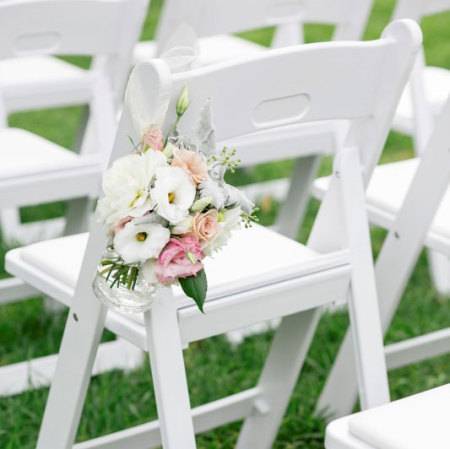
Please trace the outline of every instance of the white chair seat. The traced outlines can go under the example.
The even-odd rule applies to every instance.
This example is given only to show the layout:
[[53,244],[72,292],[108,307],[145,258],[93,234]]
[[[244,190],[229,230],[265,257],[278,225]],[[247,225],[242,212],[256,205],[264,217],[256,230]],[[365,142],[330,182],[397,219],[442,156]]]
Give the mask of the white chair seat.
[[[424,70],[423,74],[425,94],[428,101],[431,106],[434,115],[438,115],[440,111],[445,103],[450,92],[450,70],[438,67],[427,66]],[[411,134],[414,128],[413,117],[413,108],[411,96],[409,90],[409,86],[407,86],[403,93],[396,112],[393,125],[394,129],[404,133]]]
[[[195,64],[199,66],[208,65],[232,59],[254,54],[265,50],[265,47],[251,42],[247,40],[230,35],[218,35],[199,39],[199,57]],[[134,59],[136,63],[149,60],[155,55],[156,49],[156,43],[153,41],[145,41],[137,44],[134,51]]]
[[[47,106],[51,106],[55,103],[49,94],[58,89],[77,91],[82,90],[76,94],[81,97],[80,102],[86,101],[87,95],[86,91],[91,83],[91,78],[89,72],[71,64],[54,57],[44,56],[35,56],[20,58],[8,59],[0,61],[0,82],[8,109],[13,110],[24,108],[35,108]],[[72,100],[68,99],[66,103],[71,104]],[[57,103],[64,104],[63,100]]]
[[2,180],[36,174],[42,174],[75,166],[81,164],[83,159],[76,154],[58,145],[36,135],[21,129],[8,128],[0,131],[0,181]]
[[[335,253],[335,256],[321,255],[300,244],[262,226],[254,225],[248,229],[243,228],[234,232],[225,248],[214,256],[205,261],[208,283],[208,301],[214,300],[258,288],[272,285],[327,270],[344,268],[341,278],[345,278],[342,294],[345,294],[348,276],[348,252]],[[76,285],[87,241],[87,234],[79,234],[41,242],[7,252],[6,261],[7,271],[63,303],[69,306]],[[178,286],[174,292],[181,302],[180,306],[197,311],[192,301],[185,297]],[[124,326],[136,326],[136,322],[142,325],[142,316],[138,314],[134,315],[122,315],[127,321]],[[140,332],[144,333],[143,326]]]
[[[379,165],[375,170],[367,191],[367,202],[369,214],[372,221],[381,226],[389,227],[401,207],[419,163],[419,159],[415,158],[409,160]],[[450,188],[445,195],[431,227],[431,233],[438,235],[446,239],[450,239]],[[314,184],[314,194],[322,198],[324,193],[328,188],[329,182],[329,177],[324,177],[316,180]]]
[[450,442],[450,428],[447,423],[450,412],[450,384],[431,390],[347,417],[335,421],[327,427],[326,449],[448,449]]

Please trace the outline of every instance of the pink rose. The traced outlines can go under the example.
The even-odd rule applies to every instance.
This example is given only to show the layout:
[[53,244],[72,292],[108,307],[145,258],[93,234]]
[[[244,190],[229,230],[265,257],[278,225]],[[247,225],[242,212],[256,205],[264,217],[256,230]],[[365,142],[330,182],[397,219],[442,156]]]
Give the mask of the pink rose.
[[164,284],[170,284],[179,278],[183,278],[196,275],[203,267],[201,261],[204,256],[198,239],[194,235],[190,234],[180,238],[171,238],[160,254],[155,266],[155,273],[158,281]]
[[159,128],[153,127],[146,131],[144,134],[142,141],[145,147],[147,147],[157,151],[162,151],[164,147],[164,138],[162,132]]
[[217,210],[212,209],[205,213],[197,213],[193,218],[193,222],[192,226],[194,235],[198,238],[199,241],[207,241],[213,238],[217,234],[218,230],[218,214]]
[[208,170],[206,162],[198,152],[182,149],[174,149],[174,158],[173,156],[172,166],[179,167],[185,170],[191,177],[194,183],[198,184],[207,178]]

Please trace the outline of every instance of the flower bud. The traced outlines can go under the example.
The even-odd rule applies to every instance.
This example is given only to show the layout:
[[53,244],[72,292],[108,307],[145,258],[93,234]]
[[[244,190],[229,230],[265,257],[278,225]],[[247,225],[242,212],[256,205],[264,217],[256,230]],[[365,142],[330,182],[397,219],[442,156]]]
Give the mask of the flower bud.
[[176,104],[176,113],[178,118],[179,118],[185,113],[188,108],[189,104],[189,99],[188,90],[186,86],[185,86],[182,91],[180,95]]

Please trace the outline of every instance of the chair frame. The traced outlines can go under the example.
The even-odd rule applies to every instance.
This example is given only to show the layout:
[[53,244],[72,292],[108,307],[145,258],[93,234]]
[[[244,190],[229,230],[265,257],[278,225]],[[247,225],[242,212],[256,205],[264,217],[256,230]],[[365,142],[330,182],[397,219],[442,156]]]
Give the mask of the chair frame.
[[[4,94],[2,110],[0,117],[0,128],[8,128],[7,118],[9,114],[26,110],[80,105],[89,105],[103,94],[100,80],[107,77],[110,90],[116,103],[122,95],[131,62],[131,54],[133,46],[138,39],[148,0],[137,0],[129,5],[125,31],[122,27],[121,37],[112,33],[102,42],[90,47],[89,40],[96,42],[93,23],[82,9],[89,9],[92,18],[100,19],[104,13],[110,22],[117,22],[114,10],[120,8],[121,0],[92,1],[91,5],[74,0],[61,0],[57,9],[47,0],[37,0],[33,2],[7,0],[1,4],[0,17],[2,41],[0,53],[0,59],[23,58],[30,56],[47,56],[59,54],[71,54],[92,56],[91,68],[87,70],[84,79],[70,85],[61,82],[57,83],[47,80],[38,80],[35,91],[26,96]],[[37,228],[34,224],[21,224],[18,209],[9,207],[1,209],[0,220],[5,240],[14,243],[35,234],[47,232],[41,226]],[[94,152],[97,143],[95,117],[91,110],[85,112],[78,134],[78,141],[75,145],[75,151],[82,153]],[[62,219],[43,222],[50,231],[64,229],[64,225],[72,229],[71,221],[82,212],[85,206],[82,200],[69,201],[69,210],[66,225]],[[17,43],[25,37],[29,45],[33,39],[30,28],[30,22],[36,34],[34,41],[47,37],[42,33],[48,28],[54,29],[55,35],[65,39],[59,42],[56,40],[48,46],[25,49],[17,48]],[[83,16],[87,27],[81,36],[75,25]],[[49,17],[45,12],[45,8],[51,8],[53,17]],[[108,40],[115,43],[115,48],[107,47]],[[95,91],[97,87],[101,89],[97,95]]]
[[[77,449],[127,447],[135,449],[153,447],[161,443],[165,449],[195,449],[194,430],[202,431],[246,417],[237,445],[239,449],[251,447],[270,448],[302,366],[320,315],[320,307],[330,302],[330,295],[348,294],[352,326],[356,339],[355,349],[362,405],[368,407],[385,403],[389,398],[370,245],[368,222],[364,205],[364,190],[379,157],[390,126],[396,103],[406,82],[421,42],[420,30],[413,22],[403,21],[389,26],[381,40],[370,43],[321,44],[280,50],[247,61],[172,75],[164,62],[159,60],[136,66],[128,84],[128,95],[112,155],[112,161],[126,152],[128,135],[139,135],[142,127],[136,128],[135,112],[145,113],[144,123],[157,123],[163,100],[171,96],[173,102],[184,85],[189,84],[194,111],[208,97],[215,99],[214,108],[217,138],[221,141],[254,132],[257,125],[250,117],[261,100],[285,98],[280,93],[297,98],[298,86],[314,100],[304,114],[285,117],[287,110],[283,107],[280,111],[281,122],[272,118],[261,126],[274,131],[273,139],[279,138],[278,127],[286,124],[347,117],[353,124],[353,133],[338,143],[339,148],[332,185],[323,203],[307,245],[318,252],[323,263],[322,271],[207,301],[204,316],[193,307],[181,307],[168,288],[160,292],[140,331],[149,354],[157,401],[159,421],[75,445]],[[105,232],[99,224],[93,224],[63,337],[57,368],[50,392],[38,442],[37,448],[72,448],[98,345],[105,325],[131,339],[132,323],[125,324],[120,314],[107,310],[94,296],[90,283],[106,243]],[[191,410],[182,353],[185,344],[275,316],[283,316],[257,387]],[[237,93],[231,86],[270,65],[278,69],[272,76],[283,74],[285,83],[274,84],[271,76]],[[332,72],[336,88],[327,93],[323,90],[324,83],[317,80],[317,72],[325,77]],[[359,92],[351,102],[344,89],[336,89],[343,80]],[[242,104],[234,115],[229,115],[230,107],[239,100]],[[343,69],[338,81],[332,70],[337,64]],[[374,90],[366,88],[368,72],[373,78]],[[13,252],[7,261],[9,269],[14,269]],[[306,299],[300,303],[295,300],[302,290]],[[251,307],[257,301],[265,300],[265,307]],[[310,73],[298,72],[300,67],[308,67]],[[331,70],[314,70],[324,66]],[[229,92],[223,93],[228,82]],[[363,141],[365,150],[359,150]]]
[[[70,103],[88,104],[90,111],[85,141],[80,151],[79,166],[22,178],[11,178],[0,181],[0,205],[4,206],[1,219],[6,231],[17,225],[18,207],[58,200],[70,200],[64,232],[67,235],[87,229],[93,200],[100,192],[99,186],[102,172],[108,161],[114,133],[117,126],[113,79],[119,92],[127,77],[131,50],[138,36],[138,24],[143,18],[142,1],[106,0],[96,0],[88,2],[77,0],[23,0],[21,1],[5,1],[0,4],[0,58],[25,57],[29,55],[84,54],[94,56],[93,67],[86,75],[89,85],[70,89],[66,86],[44,86],[35,106],[43,107],[43,100],[48,100],[50,106],[59,106]],[[33,386],[49,385],[56,362],[56,356],[48,356],[6,366],[0,368],[0,394],[15,394],[30,388],[30,379]],[[122,340],[101,347],[97,372],[101,372],[111,366],[133,368],[141,359],[141,355]],[[20,278],[0,279],[0,305],[39,295],[39,291],[25,284]],[[0,88],[0,122],[6,126],[8,113],[12,112],[18,105],[9,103]],[[105,32],[101,40],[94,38],[99,35],[95,21],[106,17],[111,22],[111,29]],[[39,46],[39,39],[46,36],[60,37],[48,46]],[[17,44],[23,37],[27,38],[27,45],[31,45],[29,50],[17,49]],[[84,32],[81,37],[76,28],[81,20],[84,25]],[[19,107],[27,107],[33,103],[24,101]],[[124,22],[120,19],[125,9],[127,18]],[[126,39],[122,39],[120,31],[126,34]],[[120,356],[121,350],[127,357]],[[42,8],[49,11],[44,14]]]
[[[428,142],[435,125],[435,117],[426,97],[424,78],[424,72],[426,68],[424,50],[419,55],[411,77],[409,86],[413,109],[413,114],[414,126],[412,130],[412,135],[416,152],[420,156],[427,147]],[[410,18],[416,20],[419,24],[424,17],[450,11],[450,0],[398,0],[393,16],[394,19]],[[429,251],[430,272],[435,286],[439,293],[446,296],[450,295],[450,261],[448,257],[436,251]],[[400,132],[405,132],[405,129],[396,126],[394,119],[394,128]]]
[[[400,210],[395,217],[388,217],[390,228],[376,263],[375,270],[380,298],[380,308],[383,330],[387,331],[398,307],[407,283],[417,262],[420,252],[425,244],[431,250],[450,256],[450,242],[438,234],[429,232],[432,222],[450,182],[449,156],[448,143],[450,139],[448,125],[450,118],[450,96],[447,103],[439,117],[434,131],[430,138],[427,149],[420,157],[420,163]],[[351,412],[356,401],[357,394],[352,373],[353,357],[351,353],[351,334],[347,331],[318,403],[318,411],[327,410],[337,417],[347,415]],[[385,350],[388,369],[395,369],[449,353],[450,335],[450,327],[385,346]],[[369,216],[374,213],[369,210]],[[396,276],[391,275],[395,270]]]
[[[384,281],[379,286],[383,331],[387,330],[396,310],[402,293],[417,261],[425,241],[429,242],[430,248],[437,249],[450,256],[450,240],[428,233],[436,212],[450,184],[450,154],[448,144],[450,140],[450,129],[448,125],[450,118],[450,96],[436,123],[436,127],[424,152],[401,209],[396,218],[394,226],[389,233],[381,252],[376,268],[378,279]],[[411,363],[406,350],[412,351],[417,362],[429,357],[429,351],[434,351],[436,355],[449,352],[450,336],[450,328],[420,338],[424,344],[422,350],[413,349],[414,340],[389,345],[386,349],[388,367],[395,368]],[[327,448],[358,449],[371,449],[373,448],[350,434],[345,423],[348,418],[343,418],[330,425],[325,444]],[[340,404],[345,394],[351,394],[346,385],[346,380],[339,385],[344,390],[339,400]],[[344,413],[352,408],[349,402],[347,407],[341,407],[339,411]],[[343,345],[340,352],[341,357],[345,350]],[[390,276],[394,269],[397,276]],[[326,388],[333,387],[330,382]],[[349,343],[347,334],[345,343]],[[433,178],[433,183],[428,182]],[[422,194],[426,191],[427,195]]]

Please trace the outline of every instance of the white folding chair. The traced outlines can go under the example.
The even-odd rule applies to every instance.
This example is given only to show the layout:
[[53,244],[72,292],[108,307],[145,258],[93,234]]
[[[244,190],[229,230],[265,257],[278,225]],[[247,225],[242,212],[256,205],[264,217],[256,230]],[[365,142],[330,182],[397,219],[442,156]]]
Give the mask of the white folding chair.
[[[400,101],[393,123],[393,128],[398,131],[412,136],[417,154],[422,154],[434,127],[434,120],[441,110],[450,92],[450,68],[445,68],[425,65],[424,52],[420,53],[410,81]],[[450,0],[398,0],[393,19],[412,18],[420,23],[424,17],[450,11]],[[434,284],[439,293],[446,295],[450,295],[450,260],[439,252],[429,251],[430,270]]]
[[440,387],[399,400],[383,406],[368,410],[334,421],[327,426],[325,445],[326,449],[421,449],[425,448],[442,449],[448,449],[450,440],[450,430],[448,424],[448,418],[450,411],[450,384]]
[[180,25],[187,25],[194,30],[199,39],[199,56],[196,65],[206,65],[240,57],[249,57],[267,49],[267,48],[231,34],[274,25],[276,30],[272,46],[281,47],[303,43],[303,24],[308,23],[324,23],[336,26],[334,40],[360,40],[372,5],[372,0],[310,0],[290,3],[280,0],[197,0],[193,1],[179,0],[166,0],[158,27],[155,41],[140,42],[135,49],[135,62],[146,61],[161,54]]
[[[123,2],[119,0],[92,1],[84,0],[60,0],[59,12],[55,13],[53,2],[36,0],[6,0],[1,2],[0,19],[2,50],[0,60],[0,96],[3,100],[0,116],[0,130],[7,127],[7,116],[12,113],[27,110],[88,104],[97,85],[93,73],[98,72],[107,75],[116,100],[121,97],[128,74],[131,58],[131,51],[138,38],[147,7],[147,0],[137,0],[130,4],[128,17],[122,18],[120,28],[124,34],[115,36],[118,45],[111,50],[111,30],[106,22],[118,23],[117,12]],[[3,207],[0,213],[3,238],[9,242],[16,242],[55,227],[59,230],[61,223],[49,223],[46,228],[31,226],[21,226],[18,208]],[[83,69],[54,56],[56,54],[92,56],[90,69]],[[86,115],[79,134],[84,134],[85,126],[93,132],[93,116]],[[52,29],[59,31],[64,30],[64,34],[51,35],[46,32]],[[85,138],[83,145],[90,145]],[[95,136],[90,144],[95,145]],[[84,51],[87,44],[89,52]],[[106,27],[105,32],[98,32]],[[92,38],[92,44],[87,40]],[[102,18],[103,11],[106,15]]]
[[[399,162],[384,164],[376,168],[367,192],[367,203],[369,215],[372,221],[390,230],[376,263],[377,286],[379,294],[383,329],[387,331],[399,304],[400,300],[423,245],[430,249],[450,257],[450,154],[449,150],[450,134],[450,97],[440,114],[426,151],[420,157]],[[351,334],[348,330],[318,403],[318,410],[327,410],[336,416],[344,416],[351,412],[357,397],[356,381],[351,372],[353,364]],[[389,345],[385,348],[388,368],[392,369],[401,367],[450,352],[450,327]],[[322,179],[317,182],[322,187],[326,180]]]
[[[439,116],[436,126],[428,145],[421,158],[381,166],[376,169],[368,192],[369,210],[377,208],[377,192],[387,189],[393,197],[391,213],[396,216],[392,226],[377,262],[378,288],[380,296],[382,322],[384,329],[388,327],[404,288],[416,262],[424,242],[429,247],[450,256],[450,154],[449,150],[450,134],[450,96]],[[325,449],[420,449],[424,448],[445,449],[449,446],[450,436],[448,421],[450,409],[450,386],[446,385],[395,402],[334,421],[327,426]],[[388,346],[386,350],[388,367],[397,367],[432,356],[449,352],[450,329],[446,329],[425,336]],[[342,407],[341,399],[346,395],[354,396],[348,388],[348,374],[352,380],[352,372],[343,369],[343,355],[348,349],[348,338],[346,348],[342,347],[334,371],[335,380],[339,377],[340,396],[338,412],[344,414],[351,411],[352,404]],[[338,384],[329,380],[327,386],[328,392]],[[346,361],[348,369],[352,366],[351,356]],[[398,182],[399,173],[401,182],[399,188],[393,188]]]
[[[245,419],[237,448],[270,448],[312,339],[322,306],[345,296],[349,299],[362,404],[364,408],[381,404],[389,400],[367,221],[364,204],[364,188],[381,152],[399,98],[421,43],[420,30],[412,21],[403,21],[391,25],[380,40],[366,43],[323,43],[277,50],[248,60],[171,74],[166,64],[159,60],[137,66],[131,75],[126,102],[111,160],[128,152],[130,135],[138,138],[142,130],[132,128],[132,118],[138,113],[142,123],[158,123],[166,100],[170,99],[168,123],[173,119],[175,101],[184,85],[190,90],[191,104],[180,129],[188,138],[206,100],[211,98],[217,141],[230,141],[262,129],[273,142],[282,140],[280,129],[295,124],[321,120],[349,120],[351,133],[339,143],[333,183],[319,213],[307,247],[259,225],[237,231],[221,254],[205,263],[210,284],[204,315],[177,289],[165,289],[157,294],[152,310],[144,315],[127,315],[106,309],[94,296],[91,283],[107,240],[104,231],[97,223],[92,224],[90,234],[65,237],[10,251],[7,256],[7,270],[48,294],[71,306],[37,447],[67,449],[72,447],[101,334],[105,326],[149,353],[160,420],[73,446],[79,448],[146,448],[160,446],[169,449],[195,447],[194,431],[201,432],[229,422]],[[181,349],[191,342],[275,317],[284,317],[276,335],[257,387],[191,410]],[[256,159],[258,154],[241,152],[243,158]],[[280,158],[291,148],[280,146]]]
[[[310,23],[321,23],[335,26],[333,40],[361,40],[372,6],[373,0],[310,0],[299,2],[287,2],[283,0],[197,0],[165,0],[163,9],[156,36],[156,40],[138,43],[135,50],[135,60],[139,62],[146,61],[163,53],[177,29],[185,24],[193,29],[198,38],[199,54],[194,66],[201,66],[238,58],[247,58],[268,50],[263,46],[231,34],[274,25],[276,30],[271,47],[282,47],[303,43],[304,25]],[[286,199],[278,218],[277,228],[282,234],[295,238],[309,198],[311,184],[315,176],[319,161],[318,154],[329,154],[335,151],[335,134],[341,134],[348,131],[334,124],[334,128],[323,125],[323,137],[320,142],[312,139],[309,146],[305,146],[305,151],[301,153],[294,147],[300,133],[306,139],[308,134],[317,135],[316,129],[311,133],[306,129],[290,130],[290,135],[283,141],[283,145],[293,145],[292,152],[300,157],[295,166],[289,183],[287,179],[250,185],[244,190],[253,198],[269,193],[279,199]],[[263,132],[262,135],[248,136],[243,142],[239,142],[239,147],[251,151],[252,147],[278,155],[278,147],[269,147]]]
[[[115,76],[124,80],[128,73],[128,66],[125,62],[138,37],[134,29],[144,13],[138,0],[23,0],[0,2],[0,60],[8,61],[12,58],[32,57],[36,55],[71,54],[91,56],[95,58],[93,69],[84,72],[78,83],[73,83],[69,90],[66,83],[49,82],[47,88],[38,94],[43,101],[45,91],[50,104],[85,103],[90,109],[91,131],[88,144],[77,154],[25,130],[10,128],[0,129],[0,209],[14,208],[59,200],[73,200],[68,212],[65,232],[69,234],[87,229],[90,206],[89,200],[98,196],[102,171],[107,163],[117,123],[113,89],[111,83],[111,67],[118,64]],[[16,393],[28,387],[30,378],[34,385],[49,384],[56,357],[49,357],[0,368],[0,394]],[[36,295],[37,291],[16,278],[0,279],[0,304]],[[11,110],[8,86],[0,85],[0,118],[4,119]],[[24,92],[23,105],[26,100],[25,95],[33,96],[32,92]]]

